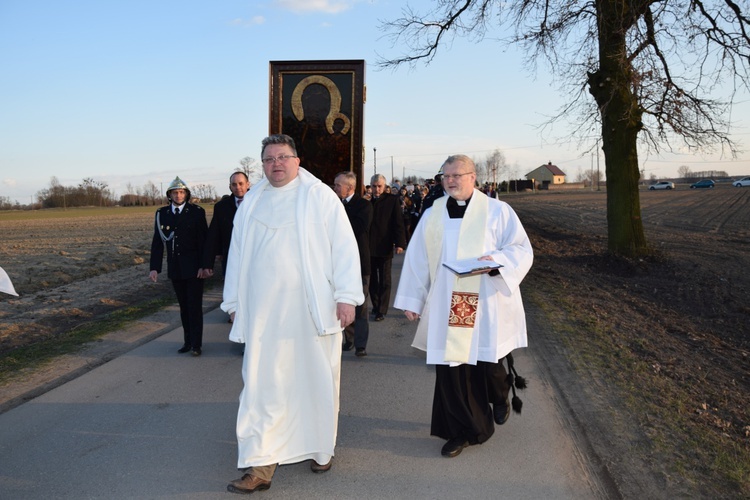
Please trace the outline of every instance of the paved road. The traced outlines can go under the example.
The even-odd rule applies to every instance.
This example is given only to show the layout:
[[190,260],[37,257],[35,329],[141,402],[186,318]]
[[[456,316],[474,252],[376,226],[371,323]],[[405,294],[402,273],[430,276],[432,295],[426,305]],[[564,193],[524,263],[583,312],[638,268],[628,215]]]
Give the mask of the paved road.
[[[228,481],[237,477],[234,426],[241,384],[239,348],[227,340],[229,328],[224,312],[214,309],[205,315],[204,354],[199,358],[176,354],[182,338],[181,328],[174,329],[28,402],[0,414],[0,499],[83,498],[240,498],[224,490]],[[334,466],[328,474],[312,474],[307,463],[279,467],[270,490],[253,495],[262,498],[475,498],[532,499],[599,498],[607,495],[589,466],[533,347],[516,353],[516,366],[531,386],[520,394],[524,402],[522,415],[515,414],[483,445],[470,447],[453,460],[439,455],[443,440],[429,436],[429,428],[434,371],[410,344],[416,326],[394,309],[384,322],[372,323],[368,357],[358,358],[351,351],[343,354],[340,426]]]

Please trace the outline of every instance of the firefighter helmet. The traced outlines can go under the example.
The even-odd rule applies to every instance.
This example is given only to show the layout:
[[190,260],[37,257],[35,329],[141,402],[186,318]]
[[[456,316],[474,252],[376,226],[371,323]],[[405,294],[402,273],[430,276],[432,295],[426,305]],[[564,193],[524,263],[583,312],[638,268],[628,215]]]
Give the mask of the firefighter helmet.
[[191,200],[191,195],[189,187],[177,176],[175,178],[167,188],[166,193],[167,198],[171,201],[170,192],[175,189],[181,189],[185,190],[187,195],[186,200],[187,201]]

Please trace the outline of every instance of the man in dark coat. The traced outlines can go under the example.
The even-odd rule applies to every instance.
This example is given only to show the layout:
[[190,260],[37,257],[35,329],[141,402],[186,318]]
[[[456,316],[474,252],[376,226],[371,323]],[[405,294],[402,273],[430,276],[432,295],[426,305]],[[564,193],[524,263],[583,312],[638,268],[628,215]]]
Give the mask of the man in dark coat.
[[370,261],[369,234],[373,210],[371,202],[362,198],[356,191],[356,175],[350,171],[344,171],[336,175],[334,182],[334,190],[342,201],[353,230],[356,239],[359,252],[363,290],[365,297],[363,304],[355,308],[355,322],[344,329],[344,340],[342,348],[346,352],[354,347],[356,356],[365,356],[367,343],[369,335],[369,329],[367,305],[368,289],[368,282],[370,274]]
[[203,325],[202,297],[203,293],[203,272],[202,265],[207,226],[205,212],[202,207],[189,203],[190,195],[189,187],[177,176],[167,189],[166,194],[170,204],[156,210],[154,235],[152,240],[149,278],[156,283],[158,275],[161,271],[165,245],[167,250],[168,277],[172,282],[179,303],[181,320],[184,332],[184,344],[177,352],[182,353],[192,351],[193,356],[201,356]]
[[234,217],[238,208],[250,186],[247,175],[241,171],[237,171],[230,176],[229,188],[232,194],[224,196],[219,202],[214,205],[214,209],[206,240],[203,266],[205,273],[205,277],[210,277],[213,273],[215,259],[217,255],[221,256],[222,266],[222,273],[226,274],[226,267],[233,226]]
[[401,254],[406,247],[405,231],[402,212],[398,196],[393,194],[386,194],[385,189],[387,184],[384,175],[376,174],[371,178],[373,213],[373,217],[370,232],[370,253],[371,269],[369,291],[375,321],[382,321],[387,313],[390,301],[391,287],[391,270],[394,253]]
[[434,178],[434,184],[430,188],[428,193],[423,199],[421,204],[421,208],[419,218],[417,221],[417,224],[422,215],[427,209],[431,207],[435,200],[445,195],[445,192],[442,185],[442,170],[441,173],[436,174]]

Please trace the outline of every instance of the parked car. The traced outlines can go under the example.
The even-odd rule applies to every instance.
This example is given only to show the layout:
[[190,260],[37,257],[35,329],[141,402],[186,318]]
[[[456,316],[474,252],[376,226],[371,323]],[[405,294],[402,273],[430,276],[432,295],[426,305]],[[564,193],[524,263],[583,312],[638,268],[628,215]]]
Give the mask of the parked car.
[[691,189],[702,188],[714,188],[715,184],[714,181],[708,179],[704,179],[692,184],[690,187]]
[[741,179],[733,182],[733,186],[736,187],[743,187],[750,186],[750,177],[745,177]]
[[667,181],[660,181],[650,186],[649,185],[649,190],[665,189],[668,190],[674,189],[675,187],[674,183]]

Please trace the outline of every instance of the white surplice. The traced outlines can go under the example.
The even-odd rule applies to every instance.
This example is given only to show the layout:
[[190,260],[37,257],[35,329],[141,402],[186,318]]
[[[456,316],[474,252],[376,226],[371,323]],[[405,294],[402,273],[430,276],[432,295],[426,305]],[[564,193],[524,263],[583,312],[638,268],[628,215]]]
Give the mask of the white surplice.
[[[490,255],[494,261],[502,265],[499,276],[481,275],[479,302],[469,357],[467,364],[476,365],[477,361],[497,362],[514,349],[527,346],[526,320],[519,286],[534,261],[532,247],[519,219],[510,206],[506,203],[490,198],[483,247],[483,255]],[[444,226],[442,248],[439,263],[456,259],[459,229],[463,219],[451,219],[446,208],[438,214],[431,207],[425,213],[409,242],[394,304],[396,308],[419,313],[421,317],[412,346],[427,352],[427,364],[456,365],[445,361],[446,338],[454,274],[440,264],[435,274],[435,283],[431,283],[425,232],[428,217],[442,217]]]
[[292,463],[312,459],[321,464],[327,463],[334,454],[338,422],[342,329],[330,320],[331,314],[335,321],[336,301],[358,306],[364,299],[359,268],[359,255],[351,226],[340,202],[332,190],[300,168],[300,176],[284,187],[275,188],[266,182],[258,183],[246,196],[235,218],[222,306],[222,310],[235,313],[230,340],[246,343],[242,372],[245,385],[240,397],[237,425],[239,455],[237,468]]

